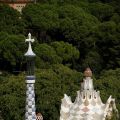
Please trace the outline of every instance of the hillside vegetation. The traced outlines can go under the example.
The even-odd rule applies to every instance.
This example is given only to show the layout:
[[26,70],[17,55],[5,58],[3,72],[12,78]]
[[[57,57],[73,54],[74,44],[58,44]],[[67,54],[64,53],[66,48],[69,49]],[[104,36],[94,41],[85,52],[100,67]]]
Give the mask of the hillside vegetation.
[[[4,4],[0,4],[0,120],[4,119],[5,120],[23,120],[25,111],[25,93],[26,89],[25,80],[26,61],[24,55],[27,50],[27,44],[25,44],[25,40],[29,32],[31,32],[32,36],[35,40],[35,43],[33,45],[34,52],[36,53],[36,72],[35,70],[36,78],[35,90],[36,94],[36,108],[37,112],[41,112],[44,116],[44,120],[58,120],[59,116],[61,100],[63,98],[64,92],[71,96],[73,101],[76,95],[76,91],[80,89],[80,83],[83,79],[83,75],[82,73],[86,67],[90,67],[94,74],[94,83],[95,89],[100,90],[102,99],[105,103],[109,95],[113,95],[116,100],[117,107],[120,112],[120,86],[119,88],[120,82],[120,4],[119,0],[38,0],[36,4],[28,4],[23,10],[21,14],[15,10]],[[112,120],[117,120],[114,115]]]

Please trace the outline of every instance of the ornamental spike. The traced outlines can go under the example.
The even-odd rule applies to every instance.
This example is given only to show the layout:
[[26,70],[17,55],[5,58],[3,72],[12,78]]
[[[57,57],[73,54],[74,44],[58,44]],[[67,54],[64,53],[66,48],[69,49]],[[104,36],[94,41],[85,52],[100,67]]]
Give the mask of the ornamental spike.
[[31,42],[34,42],[35,40],[31,38],[31,33],[28,34],[28,39],[27,39],[24,41],[29,43],[29,44],[27,52],[26,51],[25,56],[29,56],[33,57],[36,56],[34,52],[32,51]]

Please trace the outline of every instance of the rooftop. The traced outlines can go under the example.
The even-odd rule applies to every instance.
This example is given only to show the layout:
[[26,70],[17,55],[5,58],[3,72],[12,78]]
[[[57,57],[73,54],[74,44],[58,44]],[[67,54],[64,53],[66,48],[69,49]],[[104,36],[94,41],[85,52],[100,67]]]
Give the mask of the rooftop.
[[0,0],[0,3],[23,3],[34,2],[34,0]]

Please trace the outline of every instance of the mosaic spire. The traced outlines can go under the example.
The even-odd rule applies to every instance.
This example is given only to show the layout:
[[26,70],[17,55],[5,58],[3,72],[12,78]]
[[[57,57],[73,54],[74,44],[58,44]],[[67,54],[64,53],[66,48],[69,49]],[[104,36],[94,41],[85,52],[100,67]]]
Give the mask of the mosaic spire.
[[34,85],[35,81],[34,70],[35,65],[34,64],[34,59],[36,55],[35,54],[32,50],[31,43],[34,42],[34,39],[31,38],[31,34],[29,32],[28,37],[28,39],[24,40],[29,44],[27,52],[25,54],[27,61],[27,69],[26,84],[27,87],[26,92],[26,107],[25,120],[36,120],[36,116],[35,109],[36,111],[35,104],[35,98]]

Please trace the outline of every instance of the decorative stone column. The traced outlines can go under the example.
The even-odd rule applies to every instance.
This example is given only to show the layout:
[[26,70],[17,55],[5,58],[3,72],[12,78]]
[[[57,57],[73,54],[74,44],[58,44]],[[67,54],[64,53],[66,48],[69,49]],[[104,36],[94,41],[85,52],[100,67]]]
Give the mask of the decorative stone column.
[[36,55],[35,54],[32,50],[31,43],[32,42],[34,42],[34,39],[31,39],[31,35],[29,32],[28,37],[28,39],[24,40],[29,43],[28,51],[25,53],[25,56],[27,60],[27,69],[26,84],[27,87],[26,92],[26,107],[25,120],[36,120],[36,115],[35,110],[36,112],[35,103],[35,97],[34,86],[35,82],[34,67],[35,67],[34,63],[34,59]]

